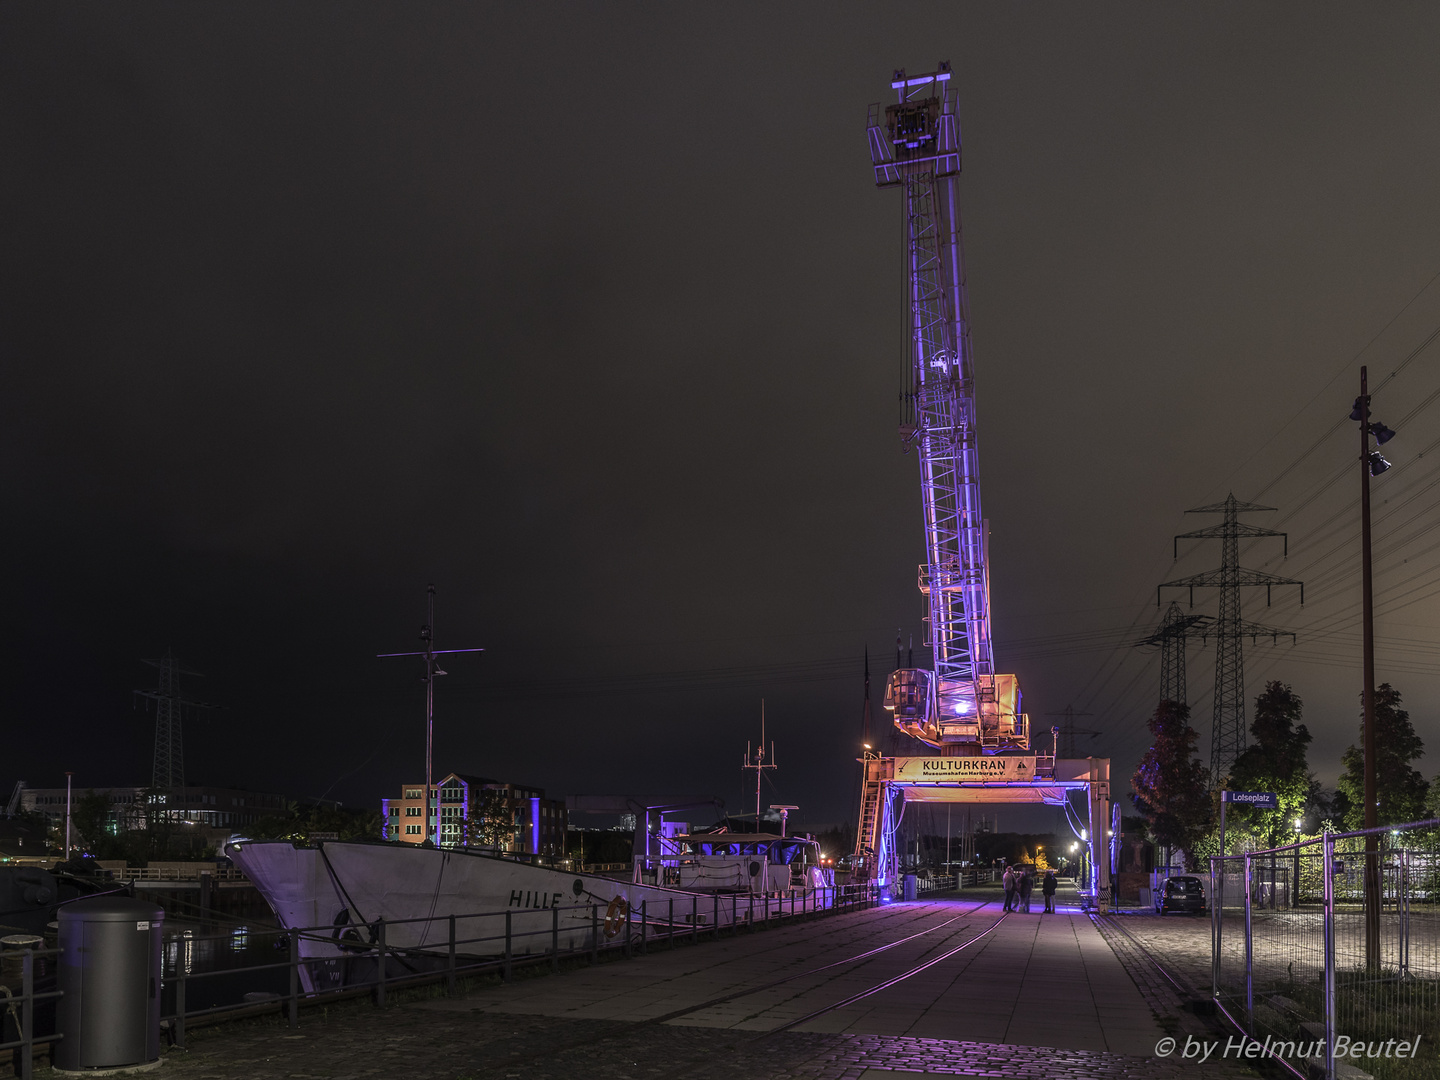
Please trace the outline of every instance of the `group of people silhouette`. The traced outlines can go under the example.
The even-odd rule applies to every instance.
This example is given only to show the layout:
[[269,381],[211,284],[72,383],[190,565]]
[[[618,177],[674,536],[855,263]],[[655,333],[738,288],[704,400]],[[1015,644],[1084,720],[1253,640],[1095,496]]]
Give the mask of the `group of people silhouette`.
[[[1029,866],[1024,865],[1006,866],[1003,876],[1003,882],[1005,898],[1004,905],[1005,912],[1030,913],[1030,900],[1034,885],[1034,879]],[[1044,913],[1055,913],[1054,898],[1057,886],[1057,881],[1053,870],[1046,870],[1041,886],[1041,891],[1044,898]]]

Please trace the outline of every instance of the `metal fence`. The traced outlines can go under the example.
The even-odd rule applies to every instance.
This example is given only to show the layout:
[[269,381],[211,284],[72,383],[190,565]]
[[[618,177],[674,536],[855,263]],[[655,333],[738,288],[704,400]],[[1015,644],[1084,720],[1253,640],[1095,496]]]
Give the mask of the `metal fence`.
[[[53,980],[45,978],[58,953],[58,949],[26,949],[6,951],[4,958],[4,968],[0,983],[0,1061],[5,1056],[13,1056],[15,1073],[22,1080],[31,1080],[35,1047],[59,1041],[62,1036],[52,1032],[36,1034],[37,1018],[42,1021],[53,1015],[55,1002],[61,995],[53,987]],[[9,986],[12,965],[20,968],[19,994]]]
[[[341,936],[337,925],[249,931],[251,936],[268,939],[278,957],[272,962],[194,972],[188,958],[209,942],[228,948],[235,932],[167,939],[162,991],[162,1027],[170,1043],[184,1048],[187,1027],[230,1017],[280,1012],[295,1028],[300,1007],[355,997],[370,997],[380,1009],[397,988],[443,983],[447,994],[457,993],[457,979],[483,973],[497,974],[507,982],[518,966],[547,966],[557,971],[562,960],[597,962],[603,953],[627,958],[663,948],[789,924],[879,904],[879,889],[869,885],[851,885],[777,895],[731,894],[640,902],[637,906],[588,904],[480,912],[352,926],[365,934]],[[19,995],[0,982],[0,1051],[14,1054],[15,1074],[29,1080],[36,1047],[63,1039],[63,1033],[36,1029],[53,1025],[53,1000],[59,997],[53,965],[58,949],[25,950],[17,958],[24,967]],[[421,923],[445,928],[437,945],[421,949],[399,947],[388,942],[393,927]],[[283,989],[243,993],[258,977]],[[325,946],[330,955],[301,955],[303,941]],[[578,936],[572,928],[577,921],[589,928]],[[329,946],[343,944],[343,956]]]
[[1317,838],[1286,846],[1211,859],[1212,979],[1215,1002],[1235,1025],[1267,1047],[1264,1051],[1297,1073],[1320,1072],[1329,1080],[1359,1071],[1382,1080],[1406,1080],[1440,1074],[1440,819]]

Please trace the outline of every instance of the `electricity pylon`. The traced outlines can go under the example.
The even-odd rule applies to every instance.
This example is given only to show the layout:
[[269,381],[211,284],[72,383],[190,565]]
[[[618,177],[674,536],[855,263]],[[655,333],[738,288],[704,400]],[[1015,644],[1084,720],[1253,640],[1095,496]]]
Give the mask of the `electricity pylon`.
[[159,684],[155,690],[137,690],[133,693],[154,703],[156,722],[151,786],[165,792],[181,792],[185,785],[182,721],[185,708],[214,708],[209,705],[184,698],[179,689],[179,675],[202,677],[200,673],[181,668],[172,648],[168,648],[162,658],[142,661],[159,669]]
[[1207,628],[1213,621],[1209,616],[1184,614],[1177,602],[1172,601],[1161,624],[1153,634],[1139,642],[1137,646],[1158,646],[1161,654],[1160,701],[1168,700],[1180,705],[1188,705],[1185,650],[1187,638],[1201,636],[1197,630]]
[[1241,539],[1281,536],[1285,541],[1284,553],[1288,556],[1288,535],[1238,521],[1239,513],[1270,511],[1275,508],[1240,502],[1230,493],[1224,502],[1191,509],[1187,513],[1223,513],[1222,523],[1175,536],[1175,553],[1178,558],[1178,539],[1220,539],[1223,548],[1220,568],[1164,583],[1157,587],[1157,606],[1161,603],[1160,590],[1167,588],[1188,588],[1193,609],[1195,587],[1216,587],[1219,591],[1219,609],[1214,624],[1202,632],[1202,639],[1216,637],[1216,672],[1211,749],[1213,780],[1221,782],[1246,744],[1246,712],[1242,638],[1265,636],[1277,641],[1280,636],[1296,637],[1292,632],[1245,621],[1241,613],[1240,588],[1265,586],[1268,606],[1273,585],[1299,585],[1303,605],[1303,582],[1239,566],[1238,546]]

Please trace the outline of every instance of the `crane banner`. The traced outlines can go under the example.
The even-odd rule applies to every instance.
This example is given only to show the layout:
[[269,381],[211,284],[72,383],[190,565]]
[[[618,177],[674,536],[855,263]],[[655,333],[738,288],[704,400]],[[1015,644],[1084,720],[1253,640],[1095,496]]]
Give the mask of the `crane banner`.
[[1001,783],[1030,782],[1035,776],[1035,756],[968,756],[964,757],[895,757],[893,780],[898,783]]

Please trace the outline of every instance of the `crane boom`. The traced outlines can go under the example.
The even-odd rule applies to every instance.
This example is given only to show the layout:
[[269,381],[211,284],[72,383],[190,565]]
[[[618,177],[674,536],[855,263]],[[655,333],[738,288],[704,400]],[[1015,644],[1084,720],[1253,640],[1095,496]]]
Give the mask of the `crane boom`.
[[919,568],[919,590],[927,597],[927,642],[933,650],[933,670],[901,669],[887,680],[884,703],[901,729],[935,747],[954,747],[958,753],[1028,748],[1028,729],[1015,676],[996,674],[991,646],[987,526],[981,511],[973,372],[958,191],[961,156],[960,126],[948,61],[931,73],[910,77],[898,70],[891,84],[898,98],[892,105],[871,105],[867,133],[877,187],[900,187],[904,191],[910,377],[903,396],[902,440],[917,451],[920,467],[927,563]]

